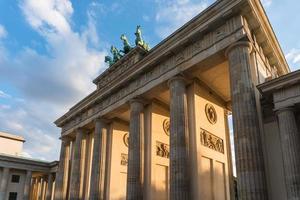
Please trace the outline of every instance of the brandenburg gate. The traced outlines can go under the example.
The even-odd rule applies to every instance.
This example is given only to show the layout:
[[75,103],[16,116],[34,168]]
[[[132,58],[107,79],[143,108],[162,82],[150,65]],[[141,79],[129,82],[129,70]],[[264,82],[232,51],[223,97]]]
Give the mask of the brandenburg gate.
[[[137,26],[135,47],[130,46],[125,35],[121,37],[124,43],[124,48],[121,52],[113,46],[111,50],[113,57],[105,57],[110,66],[92,82],[97,85],[97,89],[78,103],[54,123],[61,128],[61,147],[59,167],[56,177],[55,200],[76,199],[144,200],[188,200],[192,199],[215,200],[224,200],[235,199],[236,195],[241,200],[255,200],[270,199],[274,200],[299,199],[299,169],[299,143],[291,142],[299,140],[298,127],[293,109],[289,106],[273,106],[273,88],[263,84],[289,72],[289,68],[267,17],[259,0],[219,0],[180,28],[156,46],[151,49],[142,38],[141,27]],[[237,177],[233,177],[233,170],[228,119],[228,115],[232,115]]]

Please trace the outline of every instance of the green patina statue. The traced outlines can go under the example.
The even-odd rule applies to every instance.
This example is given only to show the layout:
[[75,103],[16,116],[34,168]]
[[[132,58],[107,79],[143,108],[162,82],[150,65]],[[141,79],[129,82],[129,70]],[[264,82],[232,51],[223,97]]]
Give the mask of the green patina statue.
[[135,36],[136,34],[136,38],[135,43],[136,45],[140,45],[142,47],[146,50],[149,51],[150,49],[149,45],[142,39],[142,34],[141,27],[139,24],[136,29]]
[[109,66],[113,65],[114,64],[113,60],[111,56],[105,56],[105,62],[109,64]]
[[127,38],[123,33],[120,38],[123,42],[123,50],[121,50],[122,53],[127,54],[132,48],[129,43]]
[[122,56],[122,55],[118,49],[114,46],[111,46],[111,48],[110,52],[112,53],[113,57],[113,61],[114,63],[118,61]]
[[[115,46],[111,46],[110,52],[112,53],[113,57],[109,56],[105,56],[105,62],[109,64],[109,66],[111,66],[123,57],[123,56],[128,53],[134,48],[130,46],[130,45],[127,38],[123,33],[120,38],[123,42],[123,50],[121,50],[119,51]],[[137,45],[141,47],[147,51],[151,50],[150,49],[149,45],[143,40],[142,35],[141,27],[139,24],[136,29],[135,36],[136,36],[135,43]],[[121,54],[125,54],[123,55]]]

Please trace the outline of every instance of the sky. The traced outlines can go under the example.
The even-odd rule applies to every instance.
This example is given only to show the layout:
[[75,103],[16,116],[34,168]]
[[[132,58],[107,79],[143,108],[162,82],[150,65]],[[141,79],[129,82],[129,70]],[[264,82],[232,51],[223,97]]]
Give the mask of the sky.
[[[61,0],[18,0],[14,1],[0,0],[0,131],[21,135],[26,139],[23,156],[52,161],[58,159],[60,147],[60,129],[55,126],[53,122],[62,115],[73,105],[96,88],[92,80],[108,67],[104,62],[104,56],[108,54],[109,48],[112,44],[120,48],[122,43],[119,38],[122,33],[126,34],[133,46],[134,40],[134,33],[136,25],[142,25],[144,39],[153,47],[171,33],[211,4],[214,0]],[[299,20],[300,0],[263,0],[263,4],[269,17],[282,48],[292,70],[300,69],[300,31]]]

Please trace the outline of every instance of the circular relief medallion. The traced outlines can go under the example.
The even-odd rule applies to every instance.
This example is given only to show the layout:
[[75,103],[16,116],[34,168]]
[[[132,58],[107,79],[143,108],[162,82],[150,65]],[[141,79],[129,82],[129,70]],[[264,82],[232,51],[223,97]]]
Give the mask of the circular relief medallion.
[[165,119],[163,122],[163,129],[165,133],[165,134],[169,136],[170,134],[170,123],[169,119]]
[[208,120],[211,124],[215,124],[217,121],[217,114],[215,109],[212,104],[208,104],[210,103],[206,104],[205,108],[205,112]]
[[128,133],[125,133],[123,137],[123,141],[126,147],[128,147],[129,141],[129,137]]

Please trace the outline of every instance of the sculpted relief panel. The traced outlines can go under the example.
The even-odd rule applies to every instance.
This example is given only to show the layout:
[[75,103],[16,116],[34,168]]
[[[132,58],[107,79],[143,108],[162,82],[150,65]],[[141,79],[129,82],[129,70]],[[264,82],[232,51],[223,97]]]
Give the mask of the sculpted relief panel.
[[204,146],[216,151],[224,154],[224,143],[223,139],[220,138],[207,131],[203,129],[202,128],[200,132],[201,138],[201,144]]
[[169,158],[170,154],[169,147],[170,146],[166,144],[158,141],[156,141],[156,155],[164,158]]
[[126,154],[122,153],[121,156],[121,165],[126,166],[128,165],[128,154]]
[[[101,111],[102,111],[115,103],[136,91],[137,89],[141,88],[153,80],[157,79],[171,70],[175,68],[181,63],[192,58],[194,56],[202,51],[206,50],[217,42],[236,32],[242,28],[241,17],[238,16],[230,19],[223,25],[216,30],[208,33],[201,38],[185,48],[180,52],[174,55],[170,55],[169,59],[155,66],[149,66],[152,70],[146,72],[130,82],[125,84],[123,83],[124,86],[114,93],[109,94],[105,94],[105,96],[97,95],[98,99],[94,99],[92,104],[92,101],[86,106],[93,106],[93,111],[89,116],[87,111],[81,112],[79,119],[75,118],[64,125],[63,132],[75,126],[79,123],[91,117]],[[127,73],[120,69],[124,66],[119,66],[120,70],[117,70],[110,76],[115,77],[123,76]],[[132,67],[137,67],[136,65],[126,66],[126,71],[130,71]],[[108,79],[112,80],[112,78],[104,78],[102,83],[108,84]],[[101,80],[100,80],[99,84],[102,85]]]

